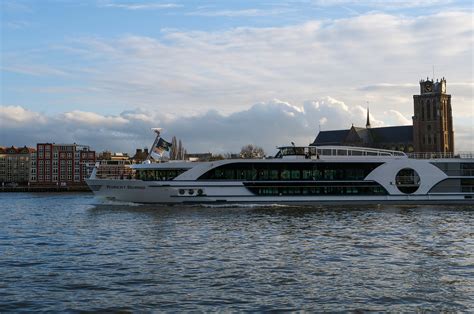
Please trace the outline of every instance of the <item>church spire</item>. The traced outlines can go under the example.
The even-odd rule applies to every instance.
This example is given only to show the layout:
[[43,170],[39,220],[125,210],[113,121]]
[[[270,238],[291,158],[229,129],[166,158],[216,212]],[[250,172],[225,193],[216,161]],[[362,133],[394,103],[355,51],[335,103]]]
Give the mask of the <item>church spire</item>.
[[367,115],[366,128],[371,128],[369,114],[369,106],[367,106]]

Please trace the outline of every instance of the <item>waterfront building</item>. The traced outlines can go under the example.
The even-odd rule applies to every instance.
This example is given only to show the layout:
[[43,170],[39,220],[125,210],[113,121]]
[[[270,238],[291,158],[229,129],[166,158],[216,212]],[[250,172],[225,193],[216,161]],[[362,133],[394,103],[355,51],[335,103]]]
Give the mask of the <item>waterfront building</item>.
[[18,147],[12,146],[10,147],[0,147],[0,181],[2,185],[10,183],[25,185],[28,183],[29,179],[32,155],[35,153],[35,149],[28,147]]
[[353,124],[350,129],[320,131],[311,146],[319,146],[336,145],[353,146],[395,150],[411,153],[412,152],[429,152],[454,153],[454,137],[451,106],[451,95],[446,94],[446,81],[443,77],[441,80],[420,80],[420,95],[414,95],[414,106],[413,125],[396,126],[372,128],[370,123],[369,112],[367,108],[367,118],[365,127],[355,127]]
[[101,178],[115,179],[119,179],[130,178],[132,174],[132,169],[128,166],[131,164],[131,160],[127,153],[113,153],[109,151],[105,151],[100,153],[97,159],[99,163],[99,169],[96,175]]
[[99,153],[97,157],[98,162],[99,161],[104,160],[130,160],[128,153],[115,152],[107,151],[102,151],[104,152]]
[[35,166],[31,170],[30,182],[33,184],[44,185],[79,185],[85,183],[84,179],[88,177],[96,159],[95,151],[92,151],[89,146],[75,144],[37,143],[36,156],[32,161]]
[[208,152],[210,153],[186,153],[184,156],[184,160],[195,162],[209,161],[214,158],[213,157],[212,153]]
[[133,163],[137,163],[137,164],[141,163],[146,160],[149,154],[148,148],[144,148],[143,150],[141,149],[136,149],[136,151],[135,155],[131,157]]

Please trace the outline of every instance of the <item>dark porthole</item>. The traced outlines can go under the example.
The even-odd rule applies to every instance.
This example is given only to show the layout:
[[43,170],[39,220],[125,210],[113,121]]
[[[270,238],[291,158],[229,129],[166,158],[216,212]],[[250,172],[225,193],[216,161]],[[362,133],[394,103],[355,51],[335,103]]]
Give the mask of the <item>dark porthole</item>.
[[407,194],[411,194],[417,191],[420,185],[420,178],[418,174],[414,169],[409,168],[405,168],[400,170],[397,174],[395,178],[396,185],[400,192]]
[[180,195],[184,195],[185,194],[185,190],[184,189],[180,189],[179,192]]
[[201,195],[199,196],[203,195],[203,190],[202,189],[198,189],[197,191],[198,195]]
[[191,189],[188,191],[189,195],[193,195],[194,194],[194,190],[192,189]]

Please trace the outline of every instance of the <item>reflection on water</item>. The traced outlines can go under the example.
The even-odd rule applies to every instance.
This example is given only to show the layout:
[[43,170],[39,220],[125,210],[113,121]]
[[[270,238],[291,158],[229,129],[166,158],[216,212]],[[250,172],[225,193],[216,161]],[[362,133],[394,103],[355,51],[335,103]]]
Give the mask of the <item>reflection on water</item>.
[[67,310],[135,310],[202,311],[233,310],[237,311],[302,310],[334,311],[339,310],[409,311],[418,310],[467,310],[473,308],[474,284],[474,245],[473,234],[474,212],[471,207],[427,206],[377,206],[369,207],[327,206],[321,207],[269,206],[157,206],[107,203],[102,205],[87,194],[4,194],[0,234],[0,309],[7,311],[22,310],[62,311]]

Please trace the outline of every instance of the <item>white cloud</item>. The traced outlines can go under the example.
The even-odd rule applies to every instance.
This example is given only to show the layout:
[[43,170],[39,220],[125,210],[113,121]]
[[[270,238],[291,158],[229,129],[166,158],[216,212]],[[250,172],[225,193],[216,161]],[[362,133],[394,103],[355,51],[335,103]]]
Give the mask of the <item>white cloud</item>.
[[[214,108],[223,114],[241,110],[243,106],[267,99],[287,99],[294,103],[330,94],[346,103],[363,104],[367,101],[380,101],[372,108],[375,114],[400,106],[398,100],[402,97],[408,101],[406,111],[411,110],[411,96],[418,91],[418,79],[431,73],[432,65],[436,64],[437,72],[448,79],[448,91],[452,87],[451,80],[470,85],[473,79],[472,67],[465,66],[472,63],[472,12],[445,12],[429,16],[407,17],[376,13],[345,19],[309,22],[292,26],[263,28],[238,28],[216,32],[165,30],[162,38],[129,35],[113,40],[98,38],[84,38],[73,41],[65,52],[83,58],[84,63],[80,68],[70,69],[92,92],[82,93],[77,103],[95,103],[100,105],[114,103],[133,103],[150,109],[157,108],[165,113],[195,114]],[[470,97],[469,86],[461,90]],[[9,67],[19,69],[19,60]]]
[[203,9],[197,11],[191,12],[187,15],[201,16],[214,17],[257,17],[275,15],[282,14],[288,12],[288,10],[278,9],[269,9],[265,10],[261,9],[254,9],[232,10],[201,10]]
[[412,121],[411,120],[407,118],[402,114],[398,111],[392,109],[391,111],[390,109],[390,113],[394,114],[396,118],[399,123],[399,124],[404,125],[412,125]]
[[30,23],[26,21],[22,20],[17,20],[19,21],[9,21],[5,22],[6,27],[12,29],[16,30],[23,29],[24,29],[30,26]]
[[[255,104],[248,109],[224,115],[213,109],[197,115],[187,116],[163,117],[159,111],[147,111],[143,109],[128,110],[114,116],[105,116],[90,112],[75,111],[49,116],[27,110],[19,106],[5,106],[0,112],[0,121],[2,125],[1,145],[34,145],[38,142],[74,142],[89,145],[98,151],[106,149],[131,152],[138,148],[150,145],[153,137],[150,127],[164,127],[163,137],[170,139],[174,135],[181,139],[189,152],[211,152],[215,153],[238,152],[243,145],[251,143],[261,146],[270,154],[275,153],[275,146],[288,144],[293,141],[298,145],[306,145],[312,142],[316,136],[320,125],[322,130],[349,128],[351,124],[361,127],[365,126],[366,110],[360,106],[352,106],[330,97],[305,102],[300,106],[277,100]],[[474,150],[472,139],[472,127],[456,127],[456,149],[461,151]],[[403,122],[403,116],[394,110],[390,114],[393,123],[397,125]],[[378,117],[371,115],[371,123],[373,127],[383,125]]]
[[315,5],[324,7],[327,6],[344,6],[348,5],[355,6],[364,6],[373,8],[388,9],[401,9],[423,7],[432,7],[438,5],[447,5],[453,1],[447,0],[314,0],[311,2]]
[[116,8],[130,10],[151,10],[164,9],[179,8],[183,6],[175,3],[156,3],[150,2],[146,3],[132,2],[126,2],[128,3],[121,2],[103,1],[99,3],[99,7],[112,8]]
[[64,120],[68,122],[73,122],[82,124],[87,125],[93,125],[104,126],[120,124],[125,124],[129,121],[123,117],[103,116],[96,113],[73,110],[75,111],[64,113],[63,116]]
[[20,106],[0,106],[0,125],[3,129],[2,133],[8,130],[6,128],[20,128],[28,125],[42,123],[46,122],[46,117],[39,113],[31,111]]
[[[333,20],[319,20],[281,27],[242,27],[210,32],[204,31],[162,30],[162,36],[155,38],[133,34],[111,39],[97,37],[76,39],[61,45],[64,53],[77,61],[67,69],[67,75],[55,64],[27,66],[33,60],[42,60],[41,55],[31,58],[19,52],[4,58],[4,67],[12,71],[42,76],[62,75],[61,85],[31,90],[26,86],[20,92],[51,97],[56,105],[73,103],[90,108],[101,108],[102,112],[123,112],[119,115],[100,118],[93,115],[92,120],[109,123],[104,129],[107,138],[110,128],[125,138],[123,145],[136,145],[136,141],[129,142],[125,125],[133,130],[131,134],[145,140],[145,134],[134,129],[134,123],[148,126],[164,125],[190,143],[201,143],[192,150],[219,146],[218,139],[223,141],[221,150],[234,149],[244,140],[266,143],[270,147],[295,138],[301,139],[301,144],[307,144],[316,134],[319,122],[325,130],[344,128],[352,124],[365,126],[366,101],[370,102],[371,121],[373,126],[406,124],[413,112],[413,94],[419,93],[418,80],[431,74],[433,64],[438,74],[447,78],[447,89],[451,95],[456,130],[469,130],[474,121],[472,106],[473,70],[473,12],[443,10],[443,12],[419,17],[374,13]],[[85,123],[87,114],[78,110],[69,112],[74,125]],[[469,146],[468,138],[474,141],[472,132],[463,132],[458,147]],[[89,139],[87,128],[79,128],[70,135]],[[255,128],[245,121],[251,121],[260,127],[265,121],[268,130]],[[142,108],[141,112],[128,112],[129,105]],[[286,103],[276,100],[269,103],[260,103],[269,99],[284,99]],[[193,142],[199,132],[204,132],[198,142]],[[222,129],[226,137],[219,137],[216,131]],[[277,131],[279,141],[271,140]],[[397,5],[405,5],[408,1],[399,1]],[[338,1],[338,5],[351,1]],[[248,128],[242,131],[240,124]],[[306,102],[309,98],[319,100]],[[243,132],[246,137],[237,137]]]

